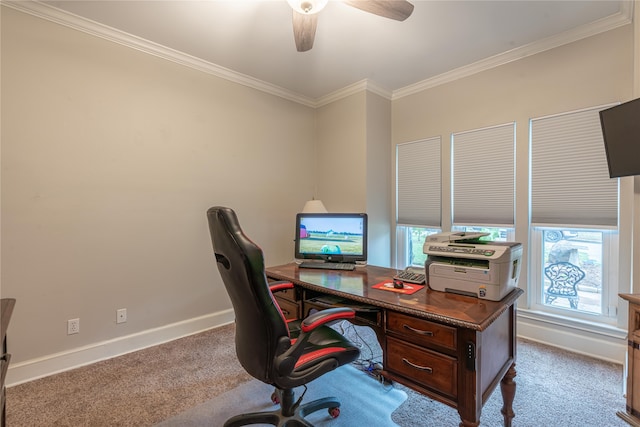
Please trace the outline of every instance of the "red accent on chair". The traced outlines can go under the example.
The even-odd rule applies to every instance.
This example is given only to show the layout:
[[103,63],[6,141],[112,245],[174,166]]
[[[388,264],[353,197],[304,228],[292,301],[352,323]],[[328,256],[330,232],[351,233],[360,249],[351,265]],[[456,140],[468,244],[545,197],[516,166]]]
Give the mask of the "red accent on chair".
[[271,293],[287,289],[291,289],[295,287],[294,286],[293,283],[289,282],[278,282],[276,283],[272,283],[270,286]]
[[344,348],[336,347],[330,347],[314,351],[310,353],[305,354],[299,358],[297,363],[295,364],[296,369],[303,365],[304,365],[316,359],[328,356],[334,353],[340,352],[346,350]]
[[268,286],[272,294],[272,298],[274,303],[277,307],[279,311],[281,316],[287,325],[289,333],[289,337],[291,337],[291,332],[288,326],[290,322],[296,321],[298,319],[287,319],[277,301],[273,296],[273,293],[282,290],[295,288],[294,287],[293,283],[284,281],[280,282],[273,282]]
[[312,322],[303,321],[301,328],[303,332],[309,332],[311,331],[320,325],[336,320],[351,318],[355,318],[355,312],[345,314],[344,312],[336,312],[322,317]]

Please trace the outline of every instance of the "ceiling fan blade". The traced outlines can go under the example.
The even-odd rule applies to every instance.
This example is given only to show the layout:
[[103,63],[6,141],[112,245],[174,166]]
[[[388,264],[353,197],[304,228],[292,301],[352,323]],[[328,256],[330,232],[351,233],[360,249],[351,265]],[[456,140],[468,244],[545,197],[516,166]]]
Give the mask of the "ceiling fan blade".
[[317,14],[302,14],[293,10],[293,30],[296,47],[298,52],[304,52],[310,50],[313,46],[317,23]]
[[413,13],[414,5],[405,0],[343,0],[343,2],[351,6],[370,13],[383,17],[393,19],[399,21],[404,21]]

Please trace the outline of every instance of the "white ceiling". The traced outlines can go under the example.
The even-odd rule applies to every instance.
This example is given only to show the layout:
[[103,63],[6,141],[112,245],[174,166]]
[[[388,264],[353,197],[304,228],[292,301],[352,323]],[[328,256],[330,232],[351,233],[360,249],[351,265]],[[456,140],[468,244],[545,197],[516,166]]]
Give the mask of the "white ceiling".
[[276,87],[307,100],[318,100],[363,81],[392,96],[456,70],[460,71],[478,64],[502,63],[630,22],[632,2],[615,0],[527,1],[503,1],[463,0],[455,1],[411,0],[415,7],[413,14],[404,23],[382,18],[353,8],[335,0],[320,12],[314,47],[309,52],[297,53],[293,39],[291,10],[285,0],[144,1],[48,1],[44,3],[212,64],[225,72],[229,71]]

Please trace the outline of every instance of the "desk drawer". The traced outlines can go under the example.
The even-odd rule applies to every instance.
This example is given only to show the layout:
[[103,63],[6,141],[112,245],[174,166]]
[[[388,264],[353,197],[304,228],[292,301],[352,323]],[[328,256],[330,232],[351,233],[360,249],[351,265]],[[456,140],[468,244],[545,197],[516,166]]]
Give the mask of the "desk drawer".
[[457,398],[457,359],[398,340],[392,337],[387,337],[387,345],[385,369],[403,376],[423,386],[444,394],[453,398]]
[[276,300],[286,320],[290,320],[295,319],[299,319],[299,305],[286,299],[282,299],[278,296],[276,296]]
[[[297,292],[298,291],[294,288],[290,288],[286,289],[283,289],[276,292],[273,292],[273,295],[281,299],[285,299],[289,300],[293,302],[298,301]],[[274,283],[276,281],[269,280],[270,285]]]
[[416,344],[427,346],[438,345],[452,350],[456,350],[456,328],[447,326],[426,320],[405,315],[400,313],[389,311],[387,314],[387,330],[401,335],[407,340]]
[[286,299],[293,302],[297,301],[296,289],[294,288],[290,288],[292,289],[285,289],[275,292],[274,296],[275,295],[276,295],[280,298]]

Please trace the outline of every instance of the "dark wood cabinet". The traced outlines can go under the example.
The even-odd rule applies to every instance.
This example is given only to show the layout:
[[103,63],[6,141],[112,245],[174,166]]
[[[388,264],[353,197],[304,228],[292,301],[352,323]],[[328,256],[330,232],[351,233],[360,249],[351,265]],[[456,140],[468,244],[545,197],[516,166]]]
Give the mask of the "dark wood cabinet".
[[2,353],[0,357],[0,370],[1,374],[0,393],[0,427],[6,426],[6,398],[5,381],[11,355],[7,352],[7,342],[6,333],[15,303],[15,299],[1,299],[0,311],[1,317],[1,331]]
[[629,302],[628,325],[628,354],[626,402],[626,412],[617,412],[619,416],[633,426],[640,427],[640,294],[620,294],[620,297]]

